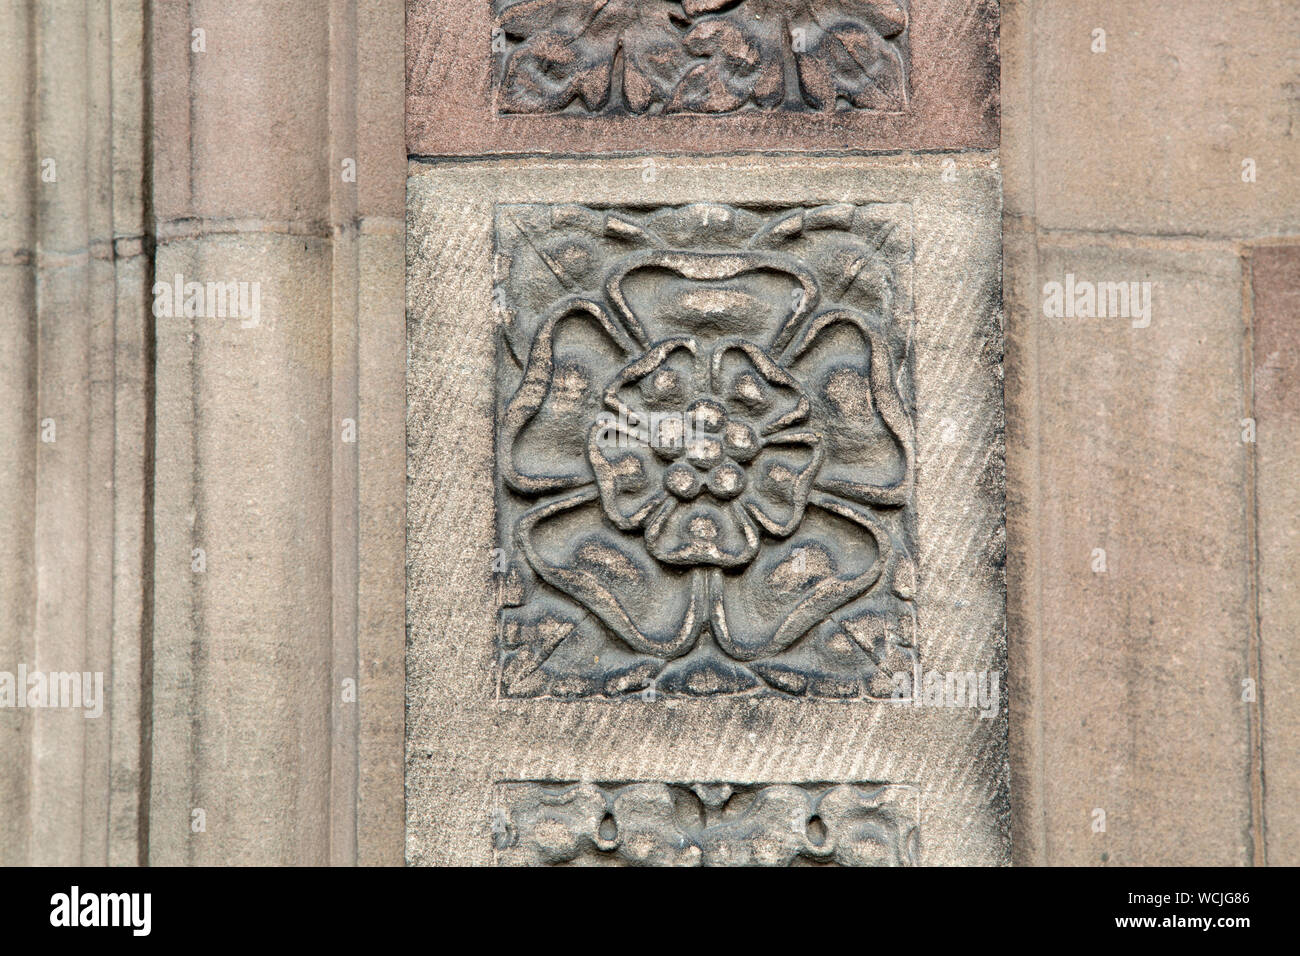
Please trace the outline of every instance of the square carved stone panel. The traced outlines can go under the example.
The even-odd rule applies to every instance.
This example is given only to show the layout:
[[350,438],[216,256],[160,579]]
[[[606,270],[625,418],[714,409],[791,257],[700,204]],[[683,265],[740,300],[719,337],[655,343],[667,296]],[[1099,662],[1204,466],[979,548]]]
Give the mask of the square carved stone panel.
[[810,784],[759,784],[630,782],[626,783],[557,783],[511,782],[499,784],[494,795],[493,844],[498,865],[798,866],[803,865],[882,866],[916,865],[920,855],[920,791],[905,785],[814,783]]
[[[652,177],[640,158],[411,162],[408,184],[407,443],[407,855],[412,863],[633,862],[651,839],[701,854],[700,861],[1002,863],[1008,859],[1000,272],[1000,185],[996,156],[655,156]],[[571,810],[584,837],[562,835]]]
[[912,604],[917,586],[913,544],[914,397],[911,370],[911,209],[905,202],[774,207],[699,203],[654,208],[503,204],[496,210],[497,302],[502,322],[497,361],[497,509],[501,583],[500,692],[506,696],[785,694],[837,698],[890,697],[917,662]]
[[828,111],[854,109],[900,112],[907,106],[908,14],[903,0],[494,0],[493,50],[497,57],[497,109],[503,113],[639,114],[672,113],[720,114],[746,110]]

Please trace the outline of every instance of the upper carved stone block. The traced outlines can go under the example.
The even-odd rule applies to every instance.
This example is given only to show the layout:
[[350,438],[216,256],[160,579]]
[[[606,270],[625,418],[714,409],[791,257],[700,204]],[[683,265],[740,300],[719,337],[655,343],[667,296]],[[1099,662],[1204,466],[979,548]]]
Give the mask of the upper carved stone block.
[[502,206],[497,212],[498,300],[505,321],[498,364],[497,462],[499,531],[503,556],[502,691],[511,696],[578,696],[635,692],[700,695],[760,691],[832,697],[890,697],[896,672],[908,673],[915,659],[911,602],[916,586],[912,544],[913,429],[909,347],[911,243],[909,206],[880,204],[761,209],[705,204],[645,211],[567,206]]
[[407,152],[417,156],[541,153],[566,155],[657,151],[690,153],[759,149],[799,151],[992,148],[999,142],[998,0],[407,0]]
[[749,109],[819,110],[852,109],[900,111],[906,108],[907,13],[900,0],[497,0],[494,49],[499,51],[497,108],[503,113],[725,113]]

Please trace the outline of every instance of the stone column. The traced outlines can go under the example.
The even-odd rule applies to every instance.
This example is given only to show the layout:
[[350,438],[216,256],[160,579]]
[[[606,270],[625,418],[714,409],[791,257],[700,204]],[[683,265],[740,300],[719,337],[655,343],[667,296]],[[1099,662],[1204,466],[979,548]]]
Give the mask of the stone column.
[[[252,6],[166,0],[47,0],[8,5],[0,17],[5,116],[0,124],[0,332],[0,436],[6,449],[0,497],[0,670],[103,674],[104,716],[87,720],[85,710],[4,707],[0,718],[0,863],[400,863],[402,858],[402,136],[402,7],[400,2],[281,2]],[[180,276],[180,308],[170,291]]]
[[[371,711],[367,695],[371,674],[393,679],[393,650],[400,654],[400,621],[370,565],[361,565],[361,534],[385,536],[372,553],[387,572],[400,544],[382,503],[361,509],[360,484],[393,441],[367,412],[397,400],[391,370],[400,331],[400,124],[391,55],[399,7],[300,1],[245,8],[214,2],[157,4],[153,22],[153,132],[158,283],[238,283],[242,312],[214,315],[214,305],[158,319],[154,721],[150,861],[160,863],[350,863],[400,860],[397,841],[378,810],[359,825],[359,806],[392,806],[362,787],[359,742],[364,731],[372,738],[368,762],[383,762],[385,739],[400,741],[400,713]],[[361,405],[365,367],[388,375]],[[395,787],[391,771],[365,786]],[[364,322],[390,331],[361,336]]]
[[5,467],[0,484],[0,620],[0,670],[94,675],[80,689],[102,687],[102,698],[72,709],[6,708],[0,714],[0,762],[7,768],[0,791],[0,860],[6,863],[73,864],[137,863],[144,855],[141,837],[147,769],[145,584],[148,558],[145,472],[149,455],[147,286],[149,242],[145,241],[142,72],[144,8],[141,2],[50,2],[8,5],[4,17],[3,207],[0,211],[0,283],[5,346],[0,366]]

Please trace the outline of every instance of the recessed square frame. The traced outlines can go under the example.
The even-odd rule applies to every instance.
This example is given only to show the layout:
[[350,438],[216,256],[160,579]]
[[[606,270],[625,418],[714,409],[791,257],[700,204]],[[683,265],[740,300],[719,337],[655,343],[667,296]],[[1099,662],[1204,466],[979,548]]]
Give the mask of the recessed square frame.
[[[609,207],[560,204],[496,205],[494,306],[498,309],[496,515],[502,609],[498,635],[501,697],[777,694],[835,699],[909,697],[916,668],[913,461],[912,209],[907,202],[795,206],[696,204]],[[685,533],[691,520],[705,522],[716,537],[686,547],[706,552],[733,537],[740,554],[664,554],[666,543]],[[690,451],[728,432],[756,445],[692,465]],[[726,420],[707,432],[687,409],[701,404]],[[695,439],[656,449],[652,435],[664,427]],[[674,379],[676,392],[660,395],[650,383],[656,373]],[[704,493],[724,473],[737,480],[734,499],[721,487]],[[609,395],[605,387],[623,370],[635,378]],[[667,491],[668,476],[691,481],[680,497]],[[727,393],[742,382],[751,394]]]

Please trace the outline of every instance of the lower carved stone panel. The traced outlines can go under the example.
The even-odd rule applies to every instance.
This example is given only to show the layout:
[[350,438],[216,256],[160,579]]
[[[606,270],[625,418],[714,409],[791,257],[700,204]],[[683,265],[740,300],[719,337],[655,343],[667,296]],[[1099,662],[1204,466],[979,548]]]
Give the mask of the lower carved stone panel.
[[905,785],[815,783],[791,784],[664,783],[660,782],[586,783],[505,782],[494,793],[493,840],[498,865],[798,866],[803,865],[895,866],[917,864],[920,850],[919,789]]

